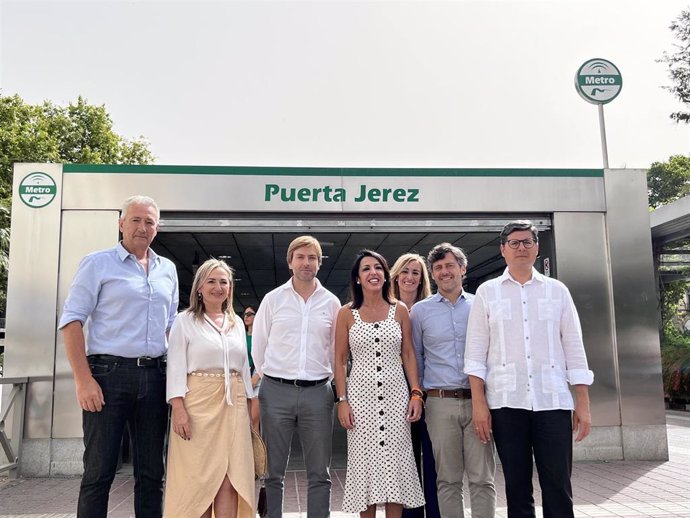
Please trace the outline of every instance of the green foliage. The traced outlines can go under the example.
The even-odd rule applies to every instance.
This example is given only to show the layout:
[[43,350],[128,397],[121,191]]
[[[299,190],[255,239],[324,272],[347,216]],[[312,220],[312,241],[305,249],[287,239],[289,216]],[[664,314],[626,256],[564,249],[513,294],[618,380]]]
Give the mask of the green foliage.
[[665,394],[671,398],[677,398],[690,399],[690,336],[675,329],[664,329],[661,352],[663,384]]
[[[669,91],[682,103],[686,105],[690,104],[690,10],[684,10],[672,23],[669,27],[678,42],[674,44],[675,52],[671,53],[664,52],[663,56],[660,61],[666,63],[668,68],[669,76],[674,86],[664,87]],[[671,114],[670,117],[677,122],[690,123],[690,112],[684,111],[679,111]]]
[[684,300],[685,296],[688,291],[689,282],[682,280],[664,284],[662,288],[661,297],[661,315],[664,326],[669,325],[673,327],[676,323],[678,328],[682,328],[682,324],[678,323],[678,319],[680,312],[680,307]]
[[656,162],[651,165],[648,171],[647,175],[649,202],[650,207],[655,208],[690,194],[690,157],[679,155],[675,155],[670,157],[668,162]]
[[77,101],[66,106],[58,106],[48,101],[38,105],[29,105],[18,96],[0,96],[0,199],[7,199],[11,196],[12,166],[14,162],[145,164],[152,163],[153,157],[144,138],[128,140],[113,131],[113,123],[104,106],[89,105],[80,95]]
[[10,209],[8,205],[0,203],[0,315],[5,315],[7,278],[8,280],[9,259],[8,254],[10,242]]
[[8,96],[0,95],[0,314],[4,314],[6,294],[13,164],[19,162],[137,164],[148,164],[154,161],[147,141],[142,137],[132,140],[127,139],[114,132],[112,119],[103,106],[90,105],[81,95],[75,103],[70,103],[66,106],[58,106],[47,100],[39,105],[26,104],[18,95]]

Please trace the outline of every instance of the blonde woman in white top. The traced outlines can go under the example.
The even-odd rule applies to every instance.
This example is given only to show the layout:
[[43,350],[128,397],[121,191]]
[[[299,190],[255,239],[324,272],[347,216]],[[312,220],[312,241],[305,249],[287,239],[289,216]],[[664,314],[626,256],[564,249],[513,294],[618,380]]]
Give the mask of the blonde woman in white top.
[[164,513],[165,518],[209,518],[213,515],[217,518],[251,518],[254,514],[254,472],[247,398],[253,394],[243,321],[232,310],[232,269],[223,261],[211,259],[200,266],[193,281],[189,308],[178,316],[170,332],[167,368],[167,398],[172,408],[165,494]]

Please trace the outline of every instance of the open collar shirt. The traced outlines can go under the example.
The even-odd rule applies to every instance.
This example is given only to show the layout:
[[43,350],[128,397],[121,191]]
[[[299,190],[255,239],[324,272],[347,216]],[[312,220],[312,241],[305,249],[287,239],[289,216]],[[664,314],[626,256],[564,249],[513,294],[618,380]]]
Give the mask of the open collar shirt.
[[112,248],[91,253],[82,259],[74,278],[59,323],[59,329],[76,320],[87,325],[86,354],[107,354],[133,358],[142,356],[159,357],[165,355],[167,350],[166,331],[171,327],[176,315],[178,304],[178,280],[175,265],[169,260],[159,256],[149,248],[148,253],[148,274],[131,253],[119,243]]
[[574,401],[567,385],[583,384],[590,385],[593,381],[593,372],[589,370],[584,348],[579,318],[569,290],[560,281],[544,276],[533,269],[531,279],[523,285],[514,280],[507,268],[501,276],[486,282],[478,288],[469,318],[465,356],[465,373],[484,379],[486,388],[486,397],[489,408],[505,407],[532,410],[574,409]]
[[238,315],[233,315],[232,325],[226,321],[221,329],[206,315],[197,319],[193,313],[186,311],[178,315],[170,331],[167,364],[167,400],[177,397],[185,397],[189,390],[187,384],[188,374],[197,371],[215,372],[222,371],[224,376],[226,403],[232,406],[231,383],[231,371],[240,373],[245,386],[245,391],[248,397],[252,397],[254,390],[252,386],[247,351],[244,323]]
[[414,304],[410,313],[413,333],[414,346],[423,389],[448,389],[469,388],[468,376],[463,372],[467,323],[474,296],[463,290],[454,304],[438,293]]
[[335,322],[341,306],[338,298],[322,286],[316,278],[317,287],[306,301],[294,289],[292,279],[272,291],[265,296],[256,314],[252,331],[252,355],[255,367],[260,374],[294,380],[318,380],[332,377],[335,351]]

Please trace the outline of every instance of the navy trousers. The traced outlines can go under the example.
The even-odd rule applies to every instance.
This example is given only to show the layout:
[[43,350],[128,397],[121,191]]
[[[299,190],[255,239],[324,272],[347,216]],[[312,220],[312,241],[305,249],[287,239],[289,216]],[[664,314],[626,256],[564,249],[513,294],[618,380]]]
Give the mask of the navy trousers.
[[504,474],[508,509],[508,518],[535,518],[535,508],[532,482],[533,464],[536,464],[542,494],[543,518],[573,518],[573,505],[571,481],[572,463],[572,413],[568,410],[535,411],[509,408],[491,410],[493,433],[497,451],[501,461]]

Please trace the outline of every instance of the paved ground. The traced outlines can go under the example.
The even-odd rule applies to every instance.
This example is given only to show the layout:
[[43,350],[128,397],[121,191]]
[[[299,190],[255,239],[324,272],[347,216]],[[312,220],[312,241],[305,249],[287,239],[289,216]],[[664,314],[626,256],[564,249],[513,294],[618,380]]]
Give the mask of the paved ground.
[[[649,517],[690,517],[690,413],[668,411],[667,418],[670,458],[668,462],[617,461],[575,463],[573,481],[576,517]],[[0,518],[74,518],[79,480],[72,478],[32,479],[10,480],[0,477]],[[306,518],[306,479],[304,471],[291,471],[286,481],[285,506],[286,518]],[[111,493],[109,518],[133,518],[132,479],[128,476],[119,476],[116,480]],[[334,470],[332,508],[337,510],[341,509],[345,470]],[[503,478],[499,468],[497,475],[498,506],[497,517],[507,517],[503,492]],[[354,516],[333,511],[332,518],[341,518]],[[379,508],[378,515],[383,518],[383,511]],[[465,516],[471,516],[468,509]],[[535,500],[540,501],[538,493]]]

